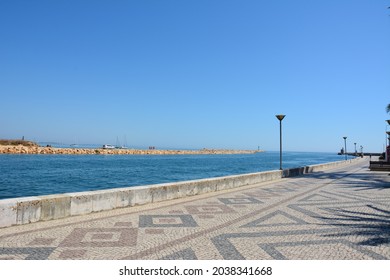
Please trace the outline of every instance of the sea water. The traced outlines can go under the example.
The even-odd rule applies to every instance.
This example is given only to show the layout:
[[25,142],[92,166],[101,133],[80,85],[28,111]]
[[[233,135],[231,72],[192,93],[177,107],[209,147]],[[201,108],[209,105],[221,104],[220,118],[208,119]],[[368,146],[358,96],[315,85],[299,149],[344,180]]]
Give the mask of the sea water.
[[[30,196],[86,191],[164,183],[241,174],[279,169],[279,152],[264,152],[252,154],[226,155],[36,155],[6,154],[0,155],[0,199]],[[327,153],[283,152],[283,169],[343,160],[344,158],[335,154]]]

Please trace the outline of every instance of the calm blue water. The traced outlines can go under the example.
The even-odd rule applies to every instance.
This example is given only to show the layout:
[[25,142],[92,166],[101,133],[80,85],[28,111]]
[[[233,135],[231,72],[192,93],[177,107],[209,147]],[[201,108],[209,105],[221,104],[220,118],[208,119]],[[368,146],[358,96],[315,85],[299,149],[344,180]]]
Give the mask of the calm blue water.
[[[267,152],[247,155],[144,155],[140,156],[130,155],[0,155],[0,199],[28,196],[74,192],[143,185],[198,179],[279,169],[279,152]],[[289,168],[334,161],[343,160],[339,155],[327,153],[310,153],[284,152],[283,157],[283,168]]]

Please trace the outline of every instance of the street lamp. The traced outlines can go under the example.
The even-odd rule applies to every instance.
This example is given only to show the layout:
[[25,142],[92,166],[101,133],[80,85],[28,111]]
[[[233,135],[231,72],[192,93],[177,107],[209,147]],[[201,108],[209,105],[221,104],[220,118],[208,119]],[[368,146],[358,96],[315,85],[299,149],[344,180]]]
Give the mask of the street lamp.
[[354,143],[355,149],[355,157],[357,153],[356,144],[358,143]]
[[344,149],[345,156],[346,161],[347,159],[347,150],[346,141],[347,137],[345,136],[343,137],[345,144],[345,151]]
[[282,170],[282,120],[284,119],[285,115],[276,115],[276,117],[280,122],[280,170]]

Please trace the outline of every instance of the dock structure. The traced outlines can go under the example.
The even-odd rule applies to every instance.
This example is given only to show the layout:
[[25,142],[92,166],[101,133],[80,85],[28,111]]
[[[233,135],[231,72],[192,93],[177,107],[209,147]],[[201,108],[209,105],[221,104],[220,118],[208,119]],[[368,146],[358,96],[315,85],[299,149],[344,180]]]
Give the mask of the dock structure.
[[380,156],[383,154],[381,153],[365,153],[367,152],[363,153],[343,153],[339,152],[338,155],[345,155],[358,157],[367,156]]
[[[390,177],[387,172],[369,172],[369,157],[347,160],[343,163],[309,173],[304,172],[311,170],[304,168],[295,170],[292,178],[285,176],[262,182],[248,182],[243,185],[196,195],[200,188],[194,186],[192,194],[182,198],[167,200],[129,207],[97,212],[88,214],[0,228],[0,259],[44,259],[157,260],[175,259],[194,260],[198,259],[209,260],[221,259],[226,260],[300,260],[323,259],[338,260],[390,260],[390,234],[388,228],[390,221]],[[22,218],[28,219],[29,208],[16,210],[26,212]],[[153,195],[153,191],[144,189],[143,196]],[[213,181],[201,182],[205,186],[213,187]],[[47,209],[42,208],[40,213],[49,213]]]

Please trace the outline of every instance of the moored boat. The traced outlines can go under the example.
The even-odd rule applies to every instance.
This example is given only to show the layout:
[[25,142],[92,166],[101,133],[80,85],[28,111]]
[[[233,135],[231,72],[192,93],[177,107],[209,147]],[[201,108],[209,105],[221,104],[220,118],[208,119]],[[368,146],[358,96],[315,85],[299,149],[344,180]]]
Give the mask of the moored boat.
[[104,144],[102,148],[105,149],[115,149],[116,147],[112,145],[106,144],[105,145]]

